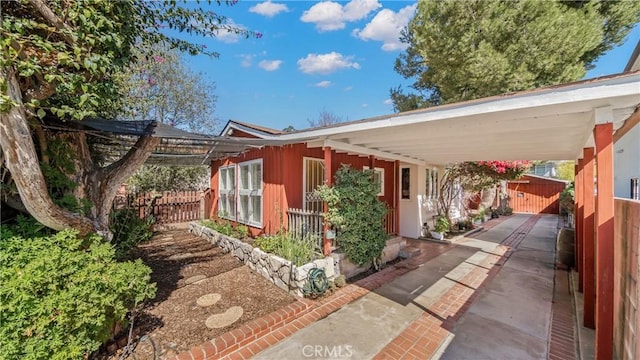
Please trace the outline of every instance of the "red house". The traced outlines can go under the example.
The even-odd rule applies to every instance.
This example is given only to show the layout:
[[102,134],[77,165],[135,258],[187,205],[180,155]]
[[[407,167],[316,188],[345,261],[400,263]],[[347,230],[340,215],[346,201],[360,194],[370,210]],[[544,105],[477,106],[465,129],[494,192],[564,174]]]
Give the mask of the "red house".
[[[316,147],[304,141],[280,145],[266,146],[249,150],[237,155],[212,162],[211,186],[213,197],[211,215],[249,226],[251,235],[273,234],[282,229],[288,229],[294,225],[289,223],[295,214],[319,220],[305,226],[313,226],[311,230],[322,236],[321,219],[318,215],[322,212],[324,203],[314,193],[315,189],[326,182],[330,183],[336,172],[342,164],[347,164],[356,169],[375,169],[375,176],[380,182],[379,199],[386,203],[389,209],[385,224],[388,234],[398,234],[397,206],[398,208],[397,180],[400,169],[397,161],[378,159],[373,156],[350,154],[325,147]],[[266,139],[283,133],[275,130],[230,120],[220,135],[242,138]]]

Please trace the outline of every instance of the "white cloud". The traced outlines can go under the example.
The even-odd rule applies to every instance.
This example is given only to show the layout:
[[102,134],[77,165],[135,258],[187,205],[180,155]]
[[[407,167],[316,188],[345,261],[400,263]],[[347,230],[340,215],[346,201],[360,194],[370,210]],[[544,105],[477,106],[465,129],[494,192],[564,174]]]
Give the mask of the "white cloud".
[[282,12],[289,12],[288,6],[284,4],[274,3],[268,0],[264,2],[251,7],[248,11],[255,13],[268,17],[272,17]]
[[388,9],[384,9],[377,13],[375,17],[361,30],[356,28],[351,34],[365,41],[371,40],[382,41],[383,43],[382,49],[386,51],[393,51],[406,49],[407,45],[399,41],[401,30],[409,23],[415,12],[416,4],[399,9],[398,13]]
[[326,81],[321,81],[315,84],[314,86],[319,87],[326,88],[332,85],[331,81],[325,80]]
[[242,67],[246,68],[251,67],[253,59],[255,58],[255,55],[251,54],[240,54],[239,57],[241,58],[240,65]]
[[393,101],[391,99],[387,99],[383,101],[384,104],[389,105],[393,104]]
[[363,108],[367,108],[369,105],[370,104],[364,103],[361,105]]
[[353,88],[353,86],[348,86],[344,88],[344,91],[351,91]]
[[273,71],[278,70],[283,61],[281,60],[263,60],[257,65],[261,68],[267,71]]
[[352,62],[350,57],[346,57],[339,53],[335,52],[324,54],[308,54],[307,57],[299,59],[297,63],[300,71],[307,74],[328,74],[344,68],[350,68],[359,69],[360,65],[356,62]]
[[323,1],[315,4],[302,14],[301,21],[308,23],[314,23],[317,30],[322,31],[330,31],[339,30],[345,28],[345,23],[363,19],[371,12],[383,6],[376,0],[352,0],[344,6],[336,2],[330,1]]
[[228,19],[224,24],[224,28],[219,29],[215,31],[215,38],[223,42],[228,43],[237,43],[242,37],[241,35],[227,29],[228,28],[233,28],[245,30],[246,28],[245,26],[235,23],[232,19]]

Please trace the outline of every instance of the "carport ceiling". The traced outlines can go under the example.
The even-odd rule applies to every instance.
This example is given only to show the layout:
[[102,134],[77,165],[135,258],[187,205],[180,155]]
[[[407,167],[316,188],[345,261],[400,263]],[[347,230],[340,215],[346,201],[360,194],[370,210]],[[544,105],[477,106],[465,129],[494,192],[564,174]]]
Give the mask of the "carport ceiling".
[[592,132],[596,123],[614,122],[614,130],[620,127],[640,104],[640,72],[635,72],[610,76],[540,89],[430,108],[326,127],[273,136],[281,140],[301,139],[307,142],[309,146],[330,146],[339,151],[363,154],[375,153],[377,157],[418,163],[443,164],[460,161],[491,160],[572,160],[579,157],[584,147],[593,146]]

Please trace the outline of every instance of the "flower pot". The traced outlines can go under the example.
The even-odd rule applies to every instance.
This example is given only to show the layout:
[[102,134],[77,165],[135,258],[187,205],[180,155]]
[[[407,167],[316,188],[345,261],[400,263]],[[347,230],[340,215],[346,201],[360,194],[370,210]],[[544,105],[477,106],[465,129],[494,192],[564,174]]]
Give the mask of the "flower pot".
[[435,240],[440,240],[440,241],[444,240],[444,234],[439,232],[431,231],[430,233],[432,238],[437,239]]

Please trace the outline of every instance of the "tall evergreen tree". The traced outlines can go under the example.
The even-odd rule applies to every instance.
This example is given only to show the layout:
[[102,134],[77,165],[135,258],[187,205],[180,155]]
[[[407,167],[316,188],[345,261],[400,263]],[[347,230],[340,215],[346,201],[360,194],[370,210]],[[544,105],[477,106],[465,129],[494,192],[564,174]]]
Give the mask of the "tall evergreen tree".
[[446,1],[420,0],[414,17],[403,32],[402,41],[410,46],[396,59],[395,70],[405,78],[415,80],[411,87],[415,92],[406,94],[401,87],[390,89],[395,111],[404,111],[446,103],[462,101],[578,80],[583,77],[599,56],[621,42],[640,18],[640,1],[548,1],[530,0],[506,1],[490,0]]

